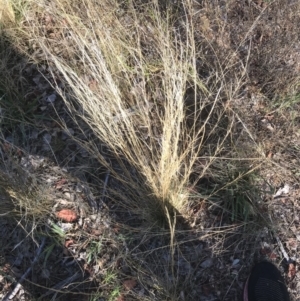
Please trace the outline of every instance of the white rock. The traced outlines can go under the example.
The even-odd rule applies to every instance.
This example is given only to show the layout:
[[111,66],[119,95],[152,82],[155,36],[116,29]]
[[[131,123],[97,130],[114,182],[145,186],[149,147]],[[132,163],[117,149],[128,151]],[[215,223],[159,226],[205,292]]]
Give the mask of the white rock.
[[60,222],[62,223],[59,223],[60,228],[64,231],[62,232],[66,232],[65,233],[69,231],[73,228],[73,224],[71,223],[66,223]]
[[52,93],[54,94],[49,95],[46,100],[47,102],[51,103],[55,102],[57,96],[55,95],[57,94]]
[[45,279],[49,279],[50,277],[50,271],[48,269],[44,268],[43,268],[41,273],[41,277]]
[[274,197],[278,197],[282,195],[283,194],[288,194],[290,190],[290,186],[287,184],[285,184],[284,187],[279,189],[274,196]]
[[43,135],[43,140],[48,144],[52,143],[51,142],[51,135],[48,133],[47,133]]
[[71,200],[71,193],[69,192],[64,192],[64,197],[67,199]]
[[212,266],[213,264],[213,259],[211,258],[209,258],[207,259],[200,264],[201,267],[204,268],[208,268]]

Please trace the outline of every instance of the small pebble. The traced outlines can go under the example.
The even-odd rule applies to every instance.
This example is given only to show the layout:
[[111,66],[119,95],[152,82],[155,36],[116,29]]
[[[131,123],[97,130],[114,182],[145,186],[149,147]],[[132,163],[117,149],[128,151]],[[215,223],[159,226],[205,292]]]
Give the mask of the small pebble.
[[56,97],[56,94],[52,94],[47,97],[46,101],[50,103],[54,103],[56,99],[57,95]]
[[206,260],[201,263],[200,266],[203,268],[208,268],[212,266],[213,264],[213,260],[214,259],[210,258]]
[[71,193],[69,192],[64,192],[64,197],[67,199],[71,200]]

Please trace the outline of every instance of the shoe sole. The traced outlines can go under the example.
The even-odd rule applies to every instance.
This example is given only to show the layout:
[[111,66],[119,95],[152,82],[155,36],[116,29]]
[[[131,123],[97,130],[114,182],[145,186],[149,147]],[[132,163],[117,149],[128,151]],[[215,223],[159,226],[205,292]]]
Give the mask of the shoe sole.
[[289,295],[286,287],[284,283],[284,280],[276,266],[269,262],[264,261],[255,265],[252,270],[250,275],[247,280],[245,284],[243,295],[243,300],[246,301],[290,301]]

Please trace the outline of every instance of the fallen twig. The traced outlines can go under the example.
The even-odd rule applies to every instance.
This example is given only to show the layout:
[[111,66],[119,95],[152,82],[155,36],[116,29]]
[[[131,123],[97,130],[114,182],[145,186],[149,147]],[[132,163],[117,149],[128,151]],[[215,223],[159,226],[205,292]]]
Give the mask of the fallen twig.
[[285,250],[283,245],[278,236],[274,233],[274,235],[276,239],[278,245],[284,257],[288,263],[290,262],[290,258]]
[[102,201],[103,202],[104,202],[106,193],[106,190],[110,174],[110,173],[109,169],[106,175],[104,184],[103,188]]
[[63,280],[54,286],[47,292],[39,298],[42,299],[47,296],[51,294],[56,293],[62,291],[63,288],[67,285],[68,285],[74,281],[78,278],[80,277],[80,276],[79,272],[76,272],[76,273],[72,275],[68,278]]
[[31,265],[22,276],[18,282],[17,283],[14,289],[3,298],[2,301],[5,301],[13,299],[20,289],[22,284],[22,283],[31,271],[34,265],[37,261],[45,244],[46,240],[46,237],[43,237],[42,241],[36,253],[34,260],[33,260]]
[[[277,234],[276,234],[274,230],[271,230],[271,232],[275,238],[279,247],[281,252],[288,263],[290,262],[290,258],[286,251],[285,250],[283,245]],[[270,213],[269,216],[271,223],[272,221],[272,217]]]

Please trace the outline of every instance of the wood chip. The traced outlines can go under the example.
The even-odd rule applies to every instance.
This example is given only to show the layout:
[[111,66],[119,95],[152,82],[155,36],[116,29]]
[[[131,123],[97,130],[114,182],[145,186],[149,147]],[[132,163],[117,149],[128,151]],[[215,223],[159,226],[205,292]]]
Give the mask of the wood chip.
[[131,290],[137,285],[137,281],[133,279],[127,279],[129,280],[125,280],[123,283],[124,288],[127,290]]
[[56,213],[56,217],[66,222],[72,222],[76,221],[78,217],[76,212],[74,210],[68,209],[62,209]]
[[65,245],[66,249],[67,248],[75,243],[74,242],[74,241],[70,239],[71,240],[66,240]]

